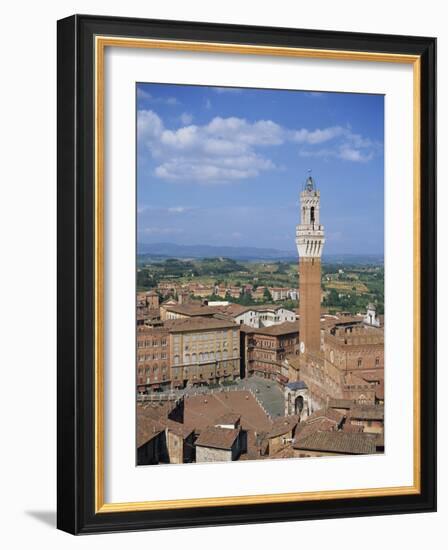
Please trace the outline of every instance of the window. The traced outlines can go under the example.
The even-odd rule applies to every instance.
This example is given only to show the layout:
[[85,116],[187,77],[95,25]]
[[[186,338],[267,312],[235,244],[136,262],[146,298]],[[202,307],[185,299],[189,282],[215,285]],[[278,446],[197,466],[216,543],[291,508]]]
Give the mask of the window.
[[362,359],[360,358],[358,358],[357,365],[359,367],[363,366],[362,365]]
[[174,358],[174,363],[175,365],[179,364],[179,355],[175,355]]
[[379,357],[376,357],[375,361],[375,365],[378,366],[380,362]]

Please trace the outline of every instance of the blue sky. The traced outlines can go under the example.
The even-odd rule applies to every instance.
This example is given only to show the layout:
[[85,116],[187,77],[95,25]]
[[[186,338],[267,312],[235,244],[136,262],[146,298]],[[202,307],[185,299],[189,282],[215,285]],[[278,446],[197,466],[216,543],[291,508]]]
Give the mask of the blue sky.
[[137,240],[142,243],[208,244],[212,245],[268,247],[295,252],[295,228],[299,215],[298,203],[299,193],[310,168],[321,193],[321,219],[326,231],[325,253],[330,254],[382,254],[384,234],[384,97],[374,95],[209,87],[139,83],[137,89]]

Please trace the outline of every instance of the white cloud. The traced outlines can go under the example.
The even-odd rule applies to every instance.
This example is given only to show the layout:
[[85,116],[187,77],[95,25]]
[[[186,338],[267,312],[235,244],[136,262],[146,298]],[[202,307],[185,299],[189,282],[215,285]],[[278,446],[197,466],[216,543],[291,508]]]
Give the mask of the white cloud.
[[371,152],[367,153],[363,153],[362,150],[355,149],[347,145],[342,145],[339,151],[339,158],[350,161],[355,162],[367,162],[373,158],[373,153]]
[[[251,123],[245,119],[236,117],[214,117],[205,125],[191,124],[190,114],[184,113],[184,126],[176,129],[167,129],[159,116],[153,110],[139,110],[137,120],[139,145],[148,150],[157,163],[154,174],[159,178],[174,181],[188,181],[210,184],[244,180],[258,176],[261,172],[277,168],[273,161],[262,154],[259,150],[288,143],[296,143],[299,147],[299,155],[306,157],[334,158],[354,162],[367,162],[373,158],[380,146],[370,140],[352,132],[349,127],[337,126],[310,130],[305,128],[294,130],[287,129],[271,120],[259,120]],[[324,149],[316,149],[316,145],[327,144]]]
[[185,112],[180,116],[180,120],[182,124],[189,125],[193,120],[193,116],[191,113],[187,113]]
[[175,97],[158,97],[154,96],[149,92],[140,87],[137,87],[137,99],[150,103],[156,104],[177,105],[180,103]]
[[343,135],[347,132],[347,129],[339,126],[322,129],[316,129],[312,131],[305,129],[301,129],[292,133],[292,137],[293,141],[300,143],[304,143],[313,145],[322,143],[327,141],[332,140]]

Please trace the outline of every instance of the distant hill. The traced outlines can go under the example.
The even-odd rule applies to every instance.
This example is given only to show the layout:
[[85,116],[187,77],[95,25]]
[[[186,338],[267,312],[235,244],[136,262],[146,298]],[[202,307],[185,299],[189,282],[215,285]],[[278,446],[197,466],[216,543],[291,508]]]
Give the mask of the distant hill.
[[[137,252],[140,261],[144,259],[151,260],[171,258],[186,259],[217,258],[221,257],[244,261],[266,260],[273,261],[297,261],[298,256],[295,250],[287,251],[270,248],[244,247],[221,246],[205,245],[180,245],[172,243],[137,243]],[[383,255],[365,254],[324,254],[324,261],[337,264],[345,264],[349,263],[358,264],[383,263]]]
[[137,248],[138,255],[153,256],[161,258],[165,257],[170,258],[209,258],[224,257],[239,260],[258,260],[267,259],[271,260],[290,259],[294,259],[297,255],[292,251],[285,251],[269,248],[243,247],[220,246],[206,245],[179,245],[172,243],[156,243],[152,244],[138,243]]

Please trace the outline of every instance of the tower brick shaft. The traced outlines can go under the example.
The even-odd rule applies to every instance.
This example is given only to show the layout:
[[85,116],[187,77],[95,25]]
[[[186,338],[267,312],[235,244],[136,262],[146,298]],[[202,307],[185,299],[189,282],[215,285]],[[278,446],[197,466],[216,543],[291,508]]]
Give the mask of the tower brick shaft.
[[324,242],[324,228],[320,223],[320,192],[316,189],[313,178],[309,176],[306,181],[305,186],[300,195],[300,223],[296,229],[296,243],[299,255],[299,304],[300,326],[300,354],[320,350],[320,314],[321,292],[321,259]]

